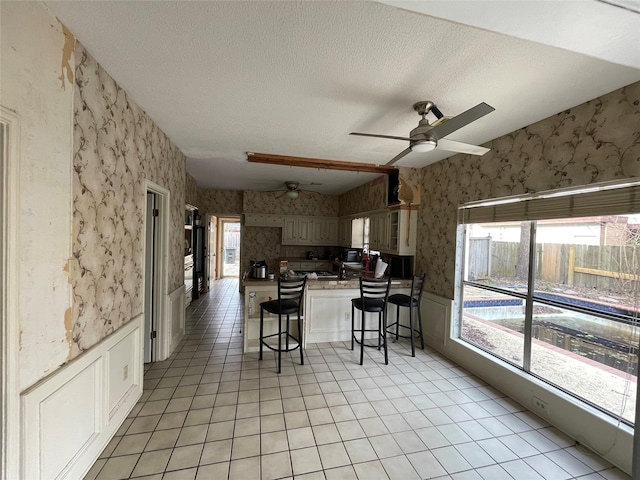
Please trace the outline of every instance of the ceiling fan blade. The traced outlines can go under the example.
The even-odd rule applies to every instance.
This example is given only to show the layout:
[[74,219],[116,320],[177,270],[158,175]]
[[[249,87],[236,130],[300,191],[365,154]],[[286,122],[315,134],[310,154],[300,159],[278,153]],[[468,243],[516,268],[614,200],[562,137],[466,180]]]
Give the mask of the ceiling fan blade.
[[362,136],[371,137],[382,138],[399,140],[410,141],[411,139],[407,137],[391,136],[387,135],[371,134],[363,133],[351,132],[350,135]]
[[495,110],[496,109],[483,102],[474,107],[429,130],[429,135],[434,137],[439,140],[446,136]]
[[411,148],[407,148],[401,152],[397,155],[391,160],[387,163],[384,165],[389,166],[391,166],[392,165],[408,154],[411,153]]
[[481,156],[490,151],[490,149],[480,146],[465,143],[452,140],[444,139],[438,140],[438,144],[437,148],[443,150],[454,152]]

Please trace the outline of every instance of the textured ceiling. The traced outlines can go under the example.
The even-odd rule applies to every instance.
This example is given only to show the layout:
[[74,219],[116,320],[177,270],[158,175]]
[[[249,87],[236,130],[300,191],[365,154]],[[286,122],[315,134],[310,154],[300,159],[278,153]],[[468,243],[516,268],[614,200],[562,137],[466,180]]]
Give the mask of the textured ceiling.
[[[497,110],[446,138],[480,144],[640,79],[640,31],[639,14],[599,2],[464,2],[484,7],[474,16],[468,8],[453,7],[463,2],[391,2],[398,6],[371,2],[190,2],[66,1],[45,3],[113,77],[126,89],[188,157],[187,168],[201,187],[272,190],[283,186],[283,180],[323,183],[310,189],[335,195],[367,181],[376,175],[251,164],[246,162],[246,151],[384,164],[408,145],[401,141],[348,136],[351,131],[407,136],[420,119],[411,106],[418,100],[433,100],[445,115],[456,115],[484,100]],[[438,150],[425,154],[411,153],[398,163],[404,166],[423,166],[451,155]],[[532,13],[536,4],[544,3],[549,24],[541,29],[542,16],[518,12],[510,7],[527,4]],[[588,27],[596,19],[605,26],[607,11],[617,23],[611,31],[601,28],[596,36]],[[599,37],[598,52],[581,42],[579,36]],[[565,24],[572,35],[549,34]],[[606,52],[621,45],[628,47],[607,57]],[[579,9],[567,10],[565,3],[581,4]],[[588,25],[580,31],[575,24]]]

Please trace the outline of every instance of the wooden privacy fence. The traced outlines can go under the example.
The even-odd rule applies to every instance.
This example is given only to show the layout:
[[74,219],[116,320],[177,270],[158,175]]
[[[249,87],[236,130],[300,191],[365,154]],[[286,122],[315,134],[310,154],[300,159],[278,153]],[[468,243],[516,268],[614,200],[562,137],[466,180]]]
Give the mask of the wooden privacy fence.
[[[536,245],[536,278],[551,283],[570,285],[619,292],[628,292],[640,288],[640,246],[632,245],[618,246],[576,245],[545,243]],[[520,246],[518,242],[505,242],[493,241],[490,237],[469,239],[469,261],[468,270],[470,279],[497,278],[513,278]]]

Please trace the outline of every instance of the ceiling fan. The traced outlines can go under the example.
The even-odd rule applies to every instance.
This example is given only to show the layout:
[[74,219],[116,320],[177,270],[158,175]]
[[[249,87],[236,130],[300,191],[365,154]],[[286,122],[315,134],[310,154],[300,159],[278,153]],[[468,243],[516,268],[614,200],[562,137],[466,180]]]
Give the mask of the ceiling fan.
[[[445,117],[432,101],[421,101],[413,104],[413,109],[422,117],[417,127],[410,131],[410,137],[404,137],[374,134],[351,132],[350,135],[373,137],[409,141],[409,147],[402,151],[386,164],[388,166],[392,165],[411,152],[429,152],[436,148],[447,151],[477,155],[483,155],[490,150],[483,147],[450,140],[443,138],[495,110],[494,108],[483,102],[468,110],[454,117]],[[431,112],[437,117],[436,123],[430,124],[426,117]]]
[[[281,192],[283,193],[277,197],[279,198],[285,196],[291,199],[297,199],[300,194],[304,194],[308,195],[317,193],[318,192],[309,191],[300,189],[300,183],[295,181],[285,181],[284,184],[286,188],[285,190],[276,190],[273,192]],[[322,184],[313,182],[307,185],[311,186]]]

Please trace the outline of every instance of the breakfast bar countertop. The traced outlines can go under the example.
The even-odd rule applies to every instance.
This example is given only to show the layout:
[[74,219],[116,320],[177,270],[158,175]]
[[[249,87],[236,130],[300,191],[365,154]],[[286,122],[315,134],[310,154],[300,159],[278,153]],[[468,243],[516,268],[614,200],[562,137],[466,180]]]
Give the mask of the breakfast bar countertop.
[[[307,289],[312,290],[346,289],[359,289],[359,276],[353,276],[345,280],[343,280],[332,278],[326,279],[320,278],[315,280],[309,279],[307,281]],[[268,286],[272,284],[277,289],[277,280],[259,279],[254,279],[248,278],[243,281],[243,287],[252,286]],[[391,284],[391,288],[411,288],[411,279],[392,279]]]

